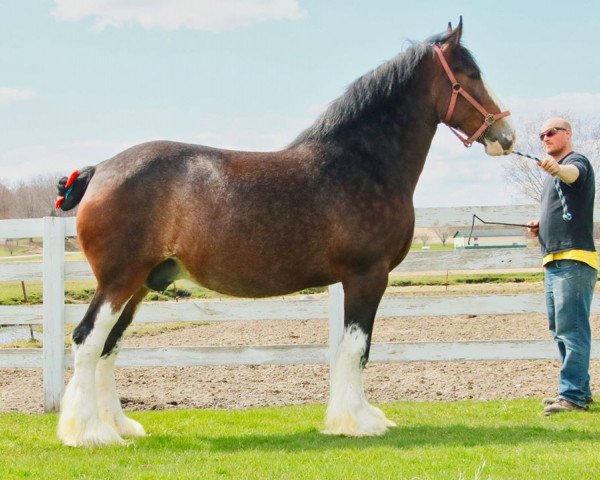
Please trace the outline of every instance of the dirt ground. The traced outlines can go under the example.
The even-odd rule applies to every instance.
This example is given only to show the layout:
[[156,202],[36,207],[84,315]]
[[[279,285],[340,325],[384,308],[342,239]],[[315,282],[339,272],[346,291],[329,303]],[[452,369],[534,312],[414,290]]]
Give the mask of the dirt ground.
[[[187,408],[243,408],[257,406],[326,402],[328,393],[328,367],[324,365],[286,365],[280,366],[186,367],[118,368],[115,373],[124,408],[132,410]],[[558,370],[558,361],[484,361],[369,363],[364,375],[368,397],[374,402],[409,400],[505,399],[548,396],[555,393]],[[376,320],[373,342],[454,341],[471,340],[549,339],[545,315],[539,314],[501,315],[384,318]],[[220,322],[151,335],[127,338],[125,347],[266,345],[297,344],[325,344],[327,340],[327,324],[325,320]],[[42,412],[42,377],[40,369],[0,369],[0,411]],[[483,285],[464,287],[413,287],[392,290],[393,295],[436,295],[541,292],[540,284],[517,284],[513,285]],[[597,392],[600,388],[600,359],[591,365],[592,386]],[[593,338],[600,338],[600,314],[592,317]]]

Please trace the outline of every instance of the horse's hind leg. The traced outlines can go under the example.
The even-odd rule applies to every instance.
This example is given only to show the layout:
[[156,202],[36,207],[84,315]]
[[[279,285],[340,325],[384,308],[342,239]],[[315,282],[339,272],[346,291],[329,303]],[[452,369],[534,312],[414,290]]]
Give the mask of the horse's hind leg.
[[129,418],[124,415],[117,391],[114,373],[114,364],[121,347],[122,337],[126,329],[130,324],[140,304],[148,290],[146,287],[142,287],[128,302],[122,312],[117,322],[112,329],[106,341],[96,368],[96,386],[98,410],[100,419],[110,425],[123,437],[138,437],[145,436],[145,431],[141,424],[134,420]]
[[74,373],[65,391],[61,404],[61,411],[57,432],[64,444],[71,446],[95,446],[123,442],[116,429],[99,419],[96,394],[96,367],[109,333],[117,321],[125,304],[115,306],[108,301],[102,290],[99,287],[84,317],[73,332]]
[[325,433],[352,436],[379,435],[385,433],[388,427],[395,426],[393,422],[387,419],[381,410],[369,404],[365,395],[362,377],[362,371],[368,359],[374,319],[378,305],[387,285],[388,273],[385,268],[378,268],[366,274],[350,276],[343,281],[344,291],[345,327],[343,337],[339,346],[331,377],[330,396],[325,425]]
[[[96,275],[98,280],[96,293],[84,317],[73,332],[74,373],[65,391],[61,404],[61,410],[57,434],[66,445],[77,446],[95,446],[119,443],[123,443],[123,439],[112,425],[102,420],[99,415],[96,382],[96,369],[110,334],[128,303],[140,290],[149,271],[141,266],[141,262],[127,261],[115,260],[107,265],[97,265],[99,271]],[[115,265],[120,265],[119,270],[115,271]]]

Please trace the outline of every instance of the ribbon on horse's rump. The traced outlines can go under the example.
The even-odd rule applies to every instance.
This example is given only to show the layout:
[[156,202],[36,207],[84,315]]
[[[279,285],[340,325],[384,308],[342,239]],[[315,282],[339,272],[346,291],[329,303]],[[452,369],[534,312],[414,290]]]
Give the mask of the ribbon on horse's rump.
[[474,229],[475,219],[479,220],[481,223],[489,225],[498,225],[511,226],[529,228],[529,226],[530,225],[499,222],[489,222],[482,219],[478,216],[475,214],[473,214],[471,227],[467,243],[467,245],[470,245],[470,241],[472,237],[473,231]]
[[[567,204],[560,186],[560,180],[557,176],[553,176],[554,186],[556,190],[560,200],[563,209],[563,213],[562,217],[564,221],[569,221],[572,219],[572,215],[568,210]],[[534,160],[540,163],[542,160],[534,156],[516,151],[511,152],[517,155]]]

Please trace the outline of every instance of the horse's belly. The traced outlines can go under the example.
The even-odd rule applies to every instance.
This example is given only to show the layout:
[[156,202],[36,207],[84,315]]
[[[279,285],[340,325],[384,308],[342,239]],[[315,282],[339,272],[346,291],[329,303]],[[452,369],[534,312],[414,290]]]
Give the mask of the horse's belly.
[[204,266],[195,271],[190,271],[193,280],[209,289],[232,296],[256,298],[289,294],[310,287],[327,285],[336,281],[333,277],[323,272],[317,272],[313,270],[308,271],[299,265],[295,268],[286,267],[282,269],[272,265],[253,268],[237,268],[231,264],[228,269],[218,268],[212,268],[208,266]]

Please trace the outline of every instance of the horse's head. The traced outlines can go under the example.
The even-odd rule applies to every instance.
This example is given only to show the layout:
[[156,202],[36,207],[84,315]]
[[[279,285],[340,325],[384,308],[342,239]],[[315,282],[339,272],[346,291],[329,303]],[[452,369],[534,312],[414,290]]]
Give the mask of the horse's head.
[[[462,17],[458,26],[454,31],[449,23],[447,32],[437,37],[433,43],[436,79],[433,84],[435,102],[440,121],[448,125],[467,147],[475,141],[482,143],[487,154],[496,156],[511,153],[515,140],[515,132],[511,122],[507,118],[510,112],[503,110],[501,105],[483,80],[481,72],[472,55],[460,42],[462,33]],[[460,130],[466,134],[464,138],[454,129]]]

